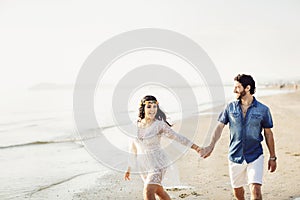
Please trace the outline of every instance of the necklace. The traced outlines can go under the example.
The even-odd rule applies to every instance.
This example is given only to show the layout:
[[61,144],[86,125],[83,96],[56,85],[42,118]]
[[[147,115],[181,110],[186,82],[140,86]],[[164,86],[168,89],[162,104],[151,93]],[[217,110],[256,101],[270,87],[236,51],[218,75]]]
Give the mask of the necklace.
[[241,108],[244,116],[246,115],[247,111],[251,104],[249,105],[247,105],[241,104]]
[[242,110],[245,115],[248,109],[251,105],[253,101],[253,99],[249,101],[245,101],[245,100],[240,102],[241,104],[240,103]]

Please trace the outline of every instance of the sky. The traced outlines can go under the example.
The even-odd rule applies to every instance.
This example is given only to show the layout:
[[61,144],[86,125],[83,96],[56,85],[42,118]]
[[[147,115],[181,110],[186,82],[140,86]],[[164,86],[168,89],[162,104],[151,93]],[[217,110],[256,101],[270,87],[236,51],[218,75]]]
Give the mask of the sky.
[[0,0],[0,89],[25,89],[39,83],[45,82],[61,84],[74,84],[80,68],[91,52],[105,41],[124,32],[142,28],[156,28],[172,30],[190,38],[202,47],[214,63],[224,83],[230,82],[237,73],[250,73],[260,82],[280,80],[300,80],[300,0],[268,0],[264,1],[254,0],[248,1],[232,0],[226,1],[178,0],[138,0],[120,1],[112,0],[108,1],[72,0]]

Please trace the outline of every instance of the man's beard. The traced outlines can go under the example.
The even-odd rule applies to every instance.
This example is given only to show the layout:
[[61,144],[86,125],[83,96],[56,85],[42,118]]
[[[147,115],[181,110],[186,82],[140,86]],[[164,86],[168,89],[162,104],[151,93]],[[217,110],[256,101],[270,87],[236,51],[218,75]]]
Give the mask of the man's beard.
[[240,95],[236,98],[239,100],[241,100],[242,97],[246,95],[246,93],[244,89],[242,92],[236,94],[238,94]]

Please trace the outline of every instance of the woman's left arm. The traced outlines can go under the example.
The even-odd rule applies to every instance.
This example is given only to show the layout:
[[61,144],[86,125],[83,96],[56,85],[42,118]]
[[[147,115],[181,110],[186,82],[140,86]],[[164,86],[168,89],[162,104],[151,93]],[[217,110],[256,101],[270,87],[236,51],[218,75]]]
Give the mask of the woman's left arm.
[[191,147],[193,149],[199,153],[200,153],[201,149],[200,147],[184,136],[179,134],[176,132],[168,125],[164,122],[162,120],[162,134],[163,134],[167,137],[176,141],[182,144],[183,145]]

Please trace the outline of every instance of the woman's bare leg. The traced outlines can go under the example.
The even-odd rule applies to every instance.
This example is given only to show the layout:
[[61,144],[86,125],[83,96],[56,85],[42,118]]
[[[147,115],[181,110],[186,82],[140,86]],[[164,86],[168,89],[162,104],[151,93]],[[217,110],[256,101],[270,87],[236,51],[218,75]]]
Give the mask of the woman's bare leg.
[[144,188],[143,197],[144,195],[144,200],[155,200],[155,194],[159,185],[153,184],[149,184],[145,186]]
[[168,194],[163,188],[162,186],[159,186],[156,191],[156,193],[160,199],[161,200],[171,200],[170,196]]
[[149,184],[145,186],[144,191],[144,200],[155,200],[155,193],[159,198],[161,200],[171,200],[170,196],[167,193],[163,188],[162,186],[155,184]]

